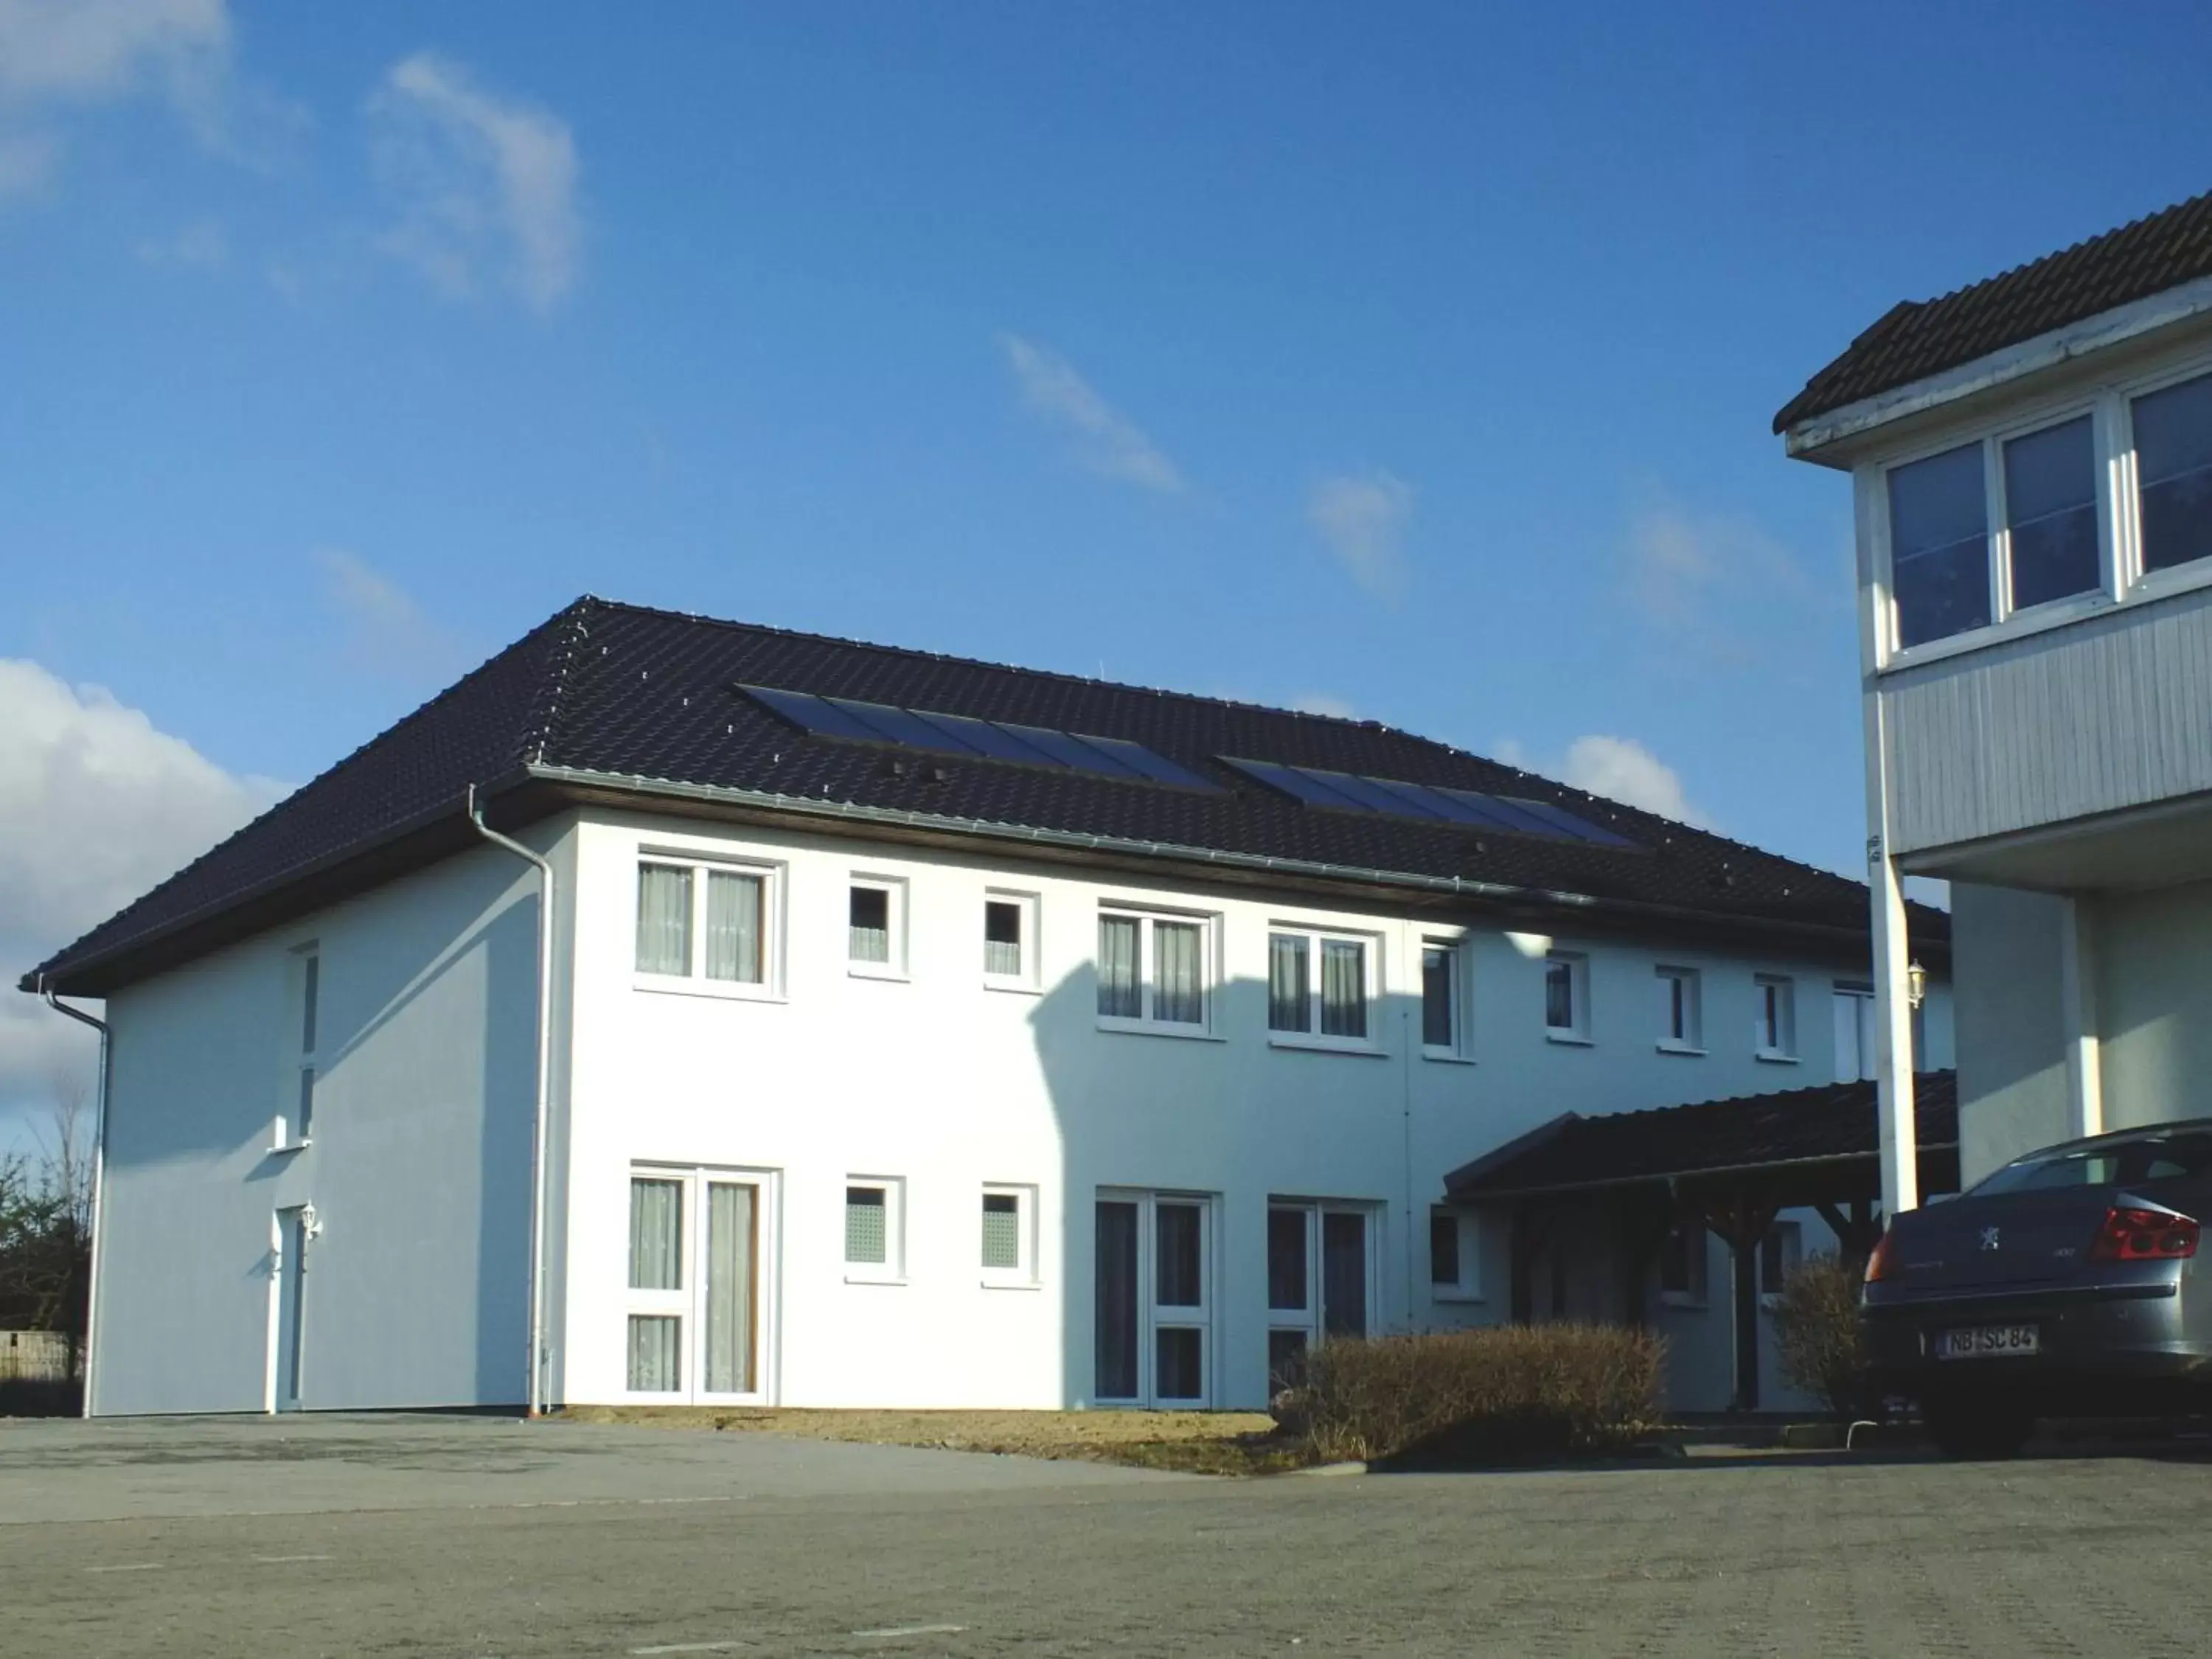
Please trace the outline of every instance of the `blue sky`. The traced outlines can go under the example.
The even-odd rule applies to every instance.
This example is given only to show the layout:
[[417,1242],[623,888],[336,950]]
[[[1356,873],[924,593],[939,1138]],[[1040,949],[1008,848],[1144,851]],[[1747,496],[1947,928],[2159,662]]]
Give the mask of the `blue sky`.
[[[2198,113],[2212,21],[2200,8],[1791,8],[1154,5],[281,7],[211,0],[0,0],[0,658],[14,660],[0,706],[0,944],[34,958],[580,592],[1376,719],[1697,814],[1733,836],[1856,874],[1863,833],[1845,481],[1783,459],[1771,411],[1889,303],[1971,281],[2212,185],[2212,132]],[[27,1097],[52,1065],[20,1012],[0,1025],[0,1100]]]

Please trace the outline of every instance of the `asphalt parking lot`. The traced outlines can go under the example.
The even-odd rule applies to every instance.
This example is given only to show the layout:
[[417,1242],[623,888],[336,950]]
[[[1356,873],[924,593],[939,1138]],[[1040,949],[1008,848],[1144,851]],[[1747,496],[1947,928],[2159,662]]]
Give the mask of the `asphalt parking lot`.
[[690,1653],[1770,1655],[2200,1655],[2212,1649],[2212,1598],[2203,1573],[2212,1466],[2202,1455],[2045,1456],[1992,1466],[1839,1458],[1718,1459],[1571,1472],[1218,1481],[1069,1464],[733,1434],[397,1417],[0,1424],[0,1595],[12,1651],[82,1654],[641,1655]]

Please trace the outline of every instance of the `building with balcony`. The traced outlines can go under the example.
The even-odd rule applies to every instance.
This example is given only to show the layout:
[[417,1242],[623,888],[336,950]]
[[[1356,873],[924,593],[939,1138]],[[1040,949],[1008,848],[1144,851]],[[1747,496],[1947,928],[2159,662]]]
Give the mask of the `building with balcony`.
[[2203,196],[1937,299],[1899,304],[1875,321],[1775,416],[1789,455],[1850,473],[1854,488],[1886,1200],[1893,1211],[1914,1204],[1912,1083],[1906,1053],[1911,958],[1901,923],[1907,876],[1951,883],[1960,1174],[1969,1182],[2018,1152],[2070,1136],[2206,1114],[2212,1065],[2212,196]]

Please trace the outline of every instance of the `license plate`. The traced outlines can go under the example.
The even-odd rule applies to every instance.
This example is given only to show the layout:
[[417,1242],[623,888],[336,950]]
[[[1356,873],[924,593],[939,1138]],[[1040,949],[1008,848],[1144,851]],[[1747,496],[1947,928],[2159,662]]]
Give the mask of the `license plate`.
[[1936,1353],[1941,1359],[2027,1356],[2039,1353],[2039,1328],[2033,1324],[2010,1324],[1954,1328],[1939,1333]]

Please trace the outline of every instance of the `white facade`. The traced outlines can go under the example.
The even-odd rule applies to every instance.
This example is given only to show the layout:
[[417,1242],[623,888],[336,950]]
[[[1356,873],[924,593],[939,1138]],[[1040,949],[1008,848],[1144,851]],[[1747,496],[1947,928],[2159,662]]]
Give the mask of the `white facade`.
[[[1367,892],[1342,899],[1040,860],[981,838],[959,849],[850,838],[788,819],[748,826],[593,810],[525,831],[557,870],[544,1384],[551,1403],[744,1400],[820,1407],[1262,1406],[1273,1348],[1335,1328],[1404,1328],[1504,1320],[1510,1301],[1503,1227],[1469,1216],[1454,1285],[1433,1282],[1430,1222],[1447,1171],[1565,1111],[1601,1114],[1827,1082],[1858,1065],[1860,963],[1592,933],[1540,936]],[[515,1403],[525,1398],[538,875],[519,858],[488,846],[118,994],[91,1406],[97,1413]],[[1652,1296],[1680,1407],[1725,1405],[1731,1376],[1727,1253],[1701,1237],[1708,1297]],[[1316,969],[1364,976],[1364,1036],[1272,1029],[1270,936],[1303,935]],[[1101,1013],[1101,913],[1133,919],[1158,988],[1195,944],[1202,1003],[1140,998],[1133,1018]],[[641,864],[690,872],[686,941],[664,877],[647,956],[689,972],[641,971]],[[1425,1043],[1424,951],[1455,950],[1449,1044]],[[311,1144],[274,1152],[303,1065],[317,1067]],[[319,989],[311,1052],[301,1028],[301,965],[311,947]],[[1937,987],[1925,1063],[1948,1064],[1948,1006]],[[1107,1353],[1100,1353],[1100,1251],[1138,1271],[1108,1282]],[[301,1250],[274,1249],[311,1204],[318,1231]],[[1547,978],[1559,973],[1574,1006],[1554,1030]],[[1674,985],[1686,973],[1690,1018],[1678,1025]],[[1808,1214],[1805,1249],[1830,1244]]]

